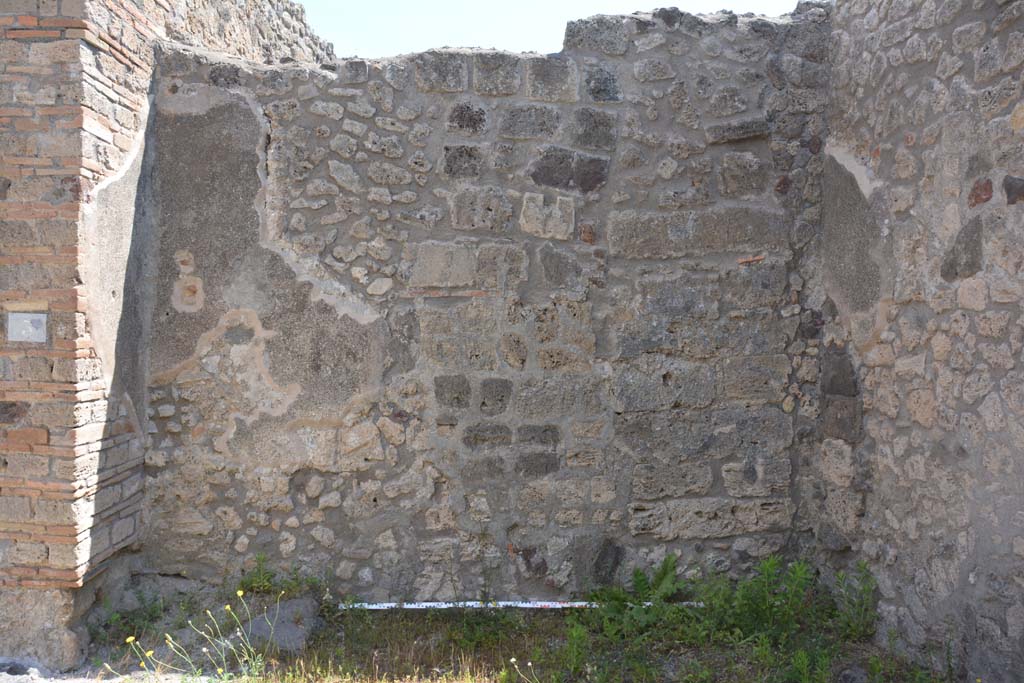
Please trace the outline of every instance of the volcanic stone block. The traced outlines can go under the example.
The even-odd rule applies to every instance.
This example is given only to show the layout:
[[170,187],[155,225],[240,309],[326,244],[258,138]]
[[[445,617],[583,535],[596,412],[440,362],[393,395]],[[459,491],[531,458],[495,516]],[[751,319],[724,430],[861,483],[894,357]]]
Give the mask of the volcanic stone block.
[[470,407],[471,386],[467,377],[463,375],[451,375],[449,376],[438,376],[434,378],[434,393],[439,404],[447,407],[463,409]]
[[676,75],[674,70],[670,64],[664,61],[656,59],[642,59],[634,63],[634,74],[637,80],[645,82],[673,79]]
[[462,440],[464,445],[474,450],[492,448],[512,444],[512,431],[508,426],[494,423],[480,423],[466,428]]
[[719,186],[722,196],[731,197],[740,197],[756,195],[763,192],[768,181],[767,166],[755,154],[748,152],[731,152],[724,155],[720,163],[720,181]]
[[453,52],[443,51],[429,51],[418,55],[414,58],[416,83],[420,90],[426,92],[460,92],[465,90],[468,84],[468,72],[465,55]]
[[820,385],[822,393],[829,395],[837,395],[849,397],[854,397],[858,395],[857,375],[850,357],[844,350],[831,346],[821,355],[820,370]]
[[572,21],[567,24],[563,45],[565,50],[577,49],[601,52],[608,55],[625,55],[629,45],[629,36],[625,17],[605,16],[595,16],[590,18]]
[[975,274],[981,269],[982,261],[983,228],[980,217],[975,216],[958,233],[953,244],[946,253],[942,262],[940,272],[943,279],[949,282],[970,277]]
[[573,144],[579,147],[602,150],[613,150],[616,145],[616,114],[597,109],[584,107],[574,111],[573,130]]
[[560,120],[560,113],[556,108],[542,105],[520,105],[511,107],[506,111],[499,126],[499,135],[506,138],[517,139],[540,138],[549,138],[557,132]]
[[444,164],[443,166],[445,175],[452,178],[467,178],[480,176],[483,165],[483,155],[480,147],[473,145],[453,145],[443,147]]
[[447,127],[449,131],[472,135],[482,132],[486,126],[487,115],[485,109],[468,102],[460,102],[453,107],[448,118]]
[[528,452],[520,455],[517,459],[515,465],[516,472],[523,476],[534,477],[540,477],[558,471],[560,464],[558,456],[556,454],[548,452]]
[[490,96],[500,96],[513,95],[518,92],[521,82],[521,60],[517,55],[495,52],[481,52],[473,55],[473,90],[479,94]]
[[770,126],[767,120],[762,117],[756,117],[728,123],[716,124],[706,127],[705,134],[709,144],[720,144],[740,141],[755,138],[766,137],[770,131]]
[[505,412],[511,399],[513,386],[511,381],[503,378],[487,378],[482,381],[480,393],[481,393],[480,408],[481,413],[490,416],[497,415]]
[[863,436],[862,417],[862,403],[859,398],[833,395],[826,396],[823,402],[821,417],[822,432],[826,436],[845,440],[851,443],[858,443]]
[[561,441],[561,436],[560,431],[557,425],[525,425],[518,428],[517,433],[517,440],[519,443],[548,448],[552,449],[557,447]]
[[550,56],[532,57],[526,60],[526,95],[532,99],[553,102],[572,102],[578,99],[579,76],[576,63],[572,60],[564,57]]
[[585,65],[584,89],[594,102],[619,102],[623,98],[618,82],[618,78],[612,66],[600,64]]
[[531,167],[530,177],[536,184],[565,189],[577,189],[583,192],[590,192],[600,187],[607,181],[610,164],[609,159],[576,152],[567,148],[551,146],[541,149],[541,156],[534,161]]
[[1003,180],[1003,187],[1006,199],[1008,205],[1013,205],[1024,200],[1024,178],[1007,175]]

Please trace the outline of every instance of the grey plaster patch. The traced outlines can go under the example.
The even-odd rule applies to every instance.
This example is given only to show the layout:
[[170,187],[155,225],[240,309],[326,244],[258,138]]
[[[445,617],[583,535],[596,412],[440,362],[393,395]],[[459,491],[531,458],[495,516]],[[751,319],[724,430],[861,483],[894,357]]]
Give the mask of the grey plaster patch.
[[822,275],[829,293],[841,309],[850,312],[862,312],[867,310],[881,298],[882,277],[877,253],[882,243],[881,232],[855,176],[830,155],[825,160],[823,182],[830,188],[823,196],[821,246],[823,257],[830,265]]

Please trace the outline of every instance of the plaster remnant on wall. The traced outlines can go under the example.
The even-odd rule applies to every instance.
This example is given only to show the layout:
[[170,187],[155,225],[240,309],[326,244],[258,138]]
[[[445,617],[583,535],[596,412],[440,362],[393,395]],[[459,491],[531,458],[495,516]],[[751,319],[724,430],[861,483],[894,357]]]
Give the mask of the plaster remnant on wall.
[[282,386],[275,381],[266,365],[265,350],[266,341],[279,333],[264,329],[256,313],[249,310],[233,310],[221,316],[217,326],[201,335],[197,342],[194,354],[189,359],[166,371],[152,376],[151,383],[155,385],[172,384],[179,386],[178,391],[192,398],[201,409],[207,402],[212,410],[203,410],[205,420],[193,425],[193,434],[208,433],[213,435],[214,450],[227,453],[236,428],[236,419],[249,424],[263,416],[282,416],[301,393],[301,387],[294,383]]
[[202,279],[194,274],[195,268],[195,261],[193,255],[188,250],[180,250],[174,254],[179,273],[171,297],[172,304],[176,310],[186,313],[193,313],[202,309],[205,298]]

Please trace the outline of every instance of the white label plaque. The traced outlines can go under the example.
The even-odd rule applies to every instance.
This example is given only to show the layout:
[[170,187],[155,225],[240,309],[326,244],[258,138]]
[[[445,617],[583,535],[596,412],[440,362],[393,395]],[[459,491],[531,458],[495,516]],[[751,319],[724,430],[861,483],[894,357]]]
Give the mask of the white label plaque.
[[7,322],[7,342],[46,343],[47,339],[47,313],[40,313],[9,312]]

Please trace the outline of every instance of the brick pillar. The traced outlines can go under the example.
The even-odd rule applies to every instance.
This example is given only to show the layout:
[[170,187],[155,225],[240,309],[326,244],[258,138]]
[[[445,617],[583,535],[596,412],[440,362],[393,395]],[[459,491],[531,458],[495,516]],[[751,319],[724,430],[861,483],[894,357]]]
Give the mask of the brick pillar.
[[0,258],[0,598],[0,655],[33,659],[53,668],[67,668],[80,662],[84,640],[70,627],[84,607],[81,588],[104,570],[106,560],[135,539],[141,485],[141,449],[131,407],[113,398],[92,338],[82,273],[83,223],[92,188],[118,166],[141,120],[127,117],[124,125],[109,119],[107,102],[123,100],[125,108],[143,109],[145,98],[124,88],[119,95],[96,69],[95,53],[114,51],[98,28],[87,20],[83,0],[6,0],[0,4]]

